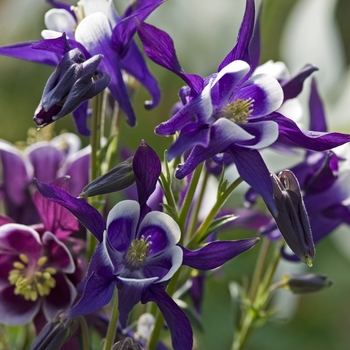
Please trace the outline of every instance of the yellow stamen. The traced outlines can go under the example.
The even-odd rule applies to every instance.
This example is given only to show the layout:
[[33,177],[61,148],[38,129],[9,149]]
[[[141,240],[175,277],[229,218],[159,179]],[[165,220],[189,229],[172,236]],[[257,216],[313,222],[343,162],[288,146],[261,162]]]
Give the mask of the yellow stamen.
[[26,264],[28,264],[29,260],[30,259],[26,256],[28,255],[22,254],[20,254],[19,257],[22,262]]
[[42,258],[41,256],[37,262],[37,266],[43,267],[42,266],[47,262],[48,258],[45,256],[42,256]]
[[17,269],[21,270],[25,269],[25,265],[20,262],[17,261],[13,263],[13,267],[15,267]]

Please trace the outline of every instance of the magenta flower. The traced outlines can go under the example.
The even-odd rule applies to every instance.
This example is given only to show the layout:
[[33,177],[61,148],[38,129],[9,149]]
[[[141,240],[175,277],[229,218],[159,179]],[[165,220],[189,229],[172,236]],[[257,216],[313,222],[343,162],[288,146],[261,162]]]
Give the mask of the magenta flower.
[[22,325],[30,322],[41,308],[47,320],[52,319],[59,310],[68,308],[74,300],[76,295],[75,287],[65,274],[74,274],[75,266],[72,257],[67,248],[53,233],[47,231],[41,236],[34,228],[19,224],[6,224],[0,227],[0,262],[2,267],[0,273],[0,322],[9,325]]

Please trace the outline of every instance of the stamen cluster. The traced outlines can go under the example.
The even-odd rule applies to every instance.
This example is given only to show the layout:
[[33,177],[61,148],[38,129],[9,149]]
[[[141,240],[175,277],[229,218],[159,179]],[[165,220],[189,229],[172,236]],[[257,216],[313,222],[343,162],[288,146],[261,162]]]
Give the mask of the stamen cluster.
[[150,236],[146,237],[146,238],[142,235],[140,239],[134,239],[131,243],[131,244],[127,252],[126,259],[126,266],[131,270],[135,270],[140,268],[143,264],[145,260],[148,256],[151,251],[150,247],[152,243],[150,240],[149,242]]

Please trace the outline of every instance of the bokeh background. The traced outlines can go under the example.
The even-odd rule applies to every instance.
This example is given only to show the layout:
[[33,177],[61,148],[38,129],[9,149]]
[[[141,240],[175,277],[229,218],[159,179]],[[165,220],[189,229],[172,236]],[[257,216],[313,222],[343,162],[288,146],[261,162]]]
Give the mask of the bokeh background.
[[[315,75],[324,102],[330,131],[350,132],[350,0],[264,0],[262,19],[262,63],[268,60],[283,60],[287,65],[292,75],[308,62],[320,68]],[[281,293],[278,303],[281,311],[261,329],[254,334],[247,348],[254,350],[271,349],[298,350],[345,350],[350,348],[350,228],[343,226],[317,246],[317,253],[312,272],[327,274],[334,283],[333,287],[321,293],[299,297],[291,296],[286,292]],[[245,0],[168,0],[146,20],[166,31],[173,37],[179,59],[185,71],[205,76],[215,72],[219,63],[235,43],[237,32],[244,10]],[[32,117],[52,68],[5,57],[0,57],[0,138],[13,142],[26,140],[28,129],[33,128]],[[197,332],[198,338],[197,349],[230,349],[234,320],[232,314],[236,305],[232,304],[229,285],[234,280],[241,282],[244,275],[251,276],[257,251],[253,249],[232,261],[215,273],[207,285],[203,309],[204,333]],[[160,137],[153,135],[153,128],[167,118],[171,107],[177,100],[177,91],[182,85],[180,79],[150,62],[151,70],[159,80],[163,95],[161,104],[153,111],[144,111],[143,102],[149,97],[142,87],[138,88],[133,100],[138,120],[137,128],[131,129],[123,123],[120,135],[123,144],[134,151],[143,137],[161,156],[171,140]],[[0,46],[16,42],[40,39],[40,33],[44,26],[43,15],[50,7],[42,0],[0,0]],[[287,165],[281,157],[266,155],[266,159],[271,169],[280,169],[291,165],[297,160],[291,159]],[[75,130],[71,117],[67,117],[55,124],[55,133]],[[304,108],[303,119],[304,126],[308,123],[307,101],[309,80],[299,101]],[[282,271],[312,271],[299,265],[285,264]],[[223,233],[227,236],[238,238],[250,235],[239,231]],[[128,2],[115,0],[116,8],[121,11]],[[228,205],[236,205],[238,200],[234,197]],[[83,138],[83,144],[88,144],[88,138]]]

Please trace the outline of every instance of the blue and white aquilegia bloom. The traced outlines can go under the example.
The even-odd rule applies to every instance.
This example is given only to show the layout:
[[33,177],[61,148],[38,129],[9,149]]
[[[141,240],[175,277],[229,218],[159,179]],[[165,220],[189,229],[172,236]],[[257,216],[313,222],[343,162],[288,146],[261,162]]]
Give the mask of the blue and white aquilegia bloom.
[[[260,54],[259,22],[255,23],[255,9],[254,0],[247,0],[245,12],[236,44],[219,65],[218,72],[203,78],[194,74],[186,74],[178,62],[173,42],[168,34],[146,23],[139,23],[138,33],[147,56],[158,64],[178,75],[187,85],[179,90],[180,102],[173,111],[173,115],[169,120],[162,123],[156,128],[156,134],[167,136],[179,133],[177,140],[168,149],[168,161],[185,153],[187,157],[184,163],[180,164],[175,174],[176,178],[183,178],[194,170],[200,163],[223,153],[228,154],[234,162],[241,177],[261,195],[271,210],[277,214],[269,172],[258,150],[274,144],[281,135],[286,138],[294,145],[313,150],[325,150],[350,141],[350,136],[336,133],[327,134],[319,132],[301,131],[294,121],[277,112],[283,101],[287,98],[295,97],[302,89],[303,81],[315,69],[308,66],[284,87],[271,75],[254,73]],[[287,91],[287,97],[283,95]]]
[[[77,71],[89,70],[87,75],[83,73],[84,82],[79,79],[80,88],[86,83],[85,89],[91,89],[84,93],[77,91],[75,93],[76,100],[65,106],[70,108],[63,109],[61,105],[63,100],[59,100],[57,105],[48,110],[44,105],[35,112],[34,120],[39,126],[43,126],[72,112],[79,132],[84,135],[89,135],[90,131],[87,127],[87,118],[89,114],[87,99],[97,94],[107,85],[113,96],[127,117],[129,125],[134,126],[136,119],[127,88],[123,79],[122,70],[134,77],[145,86],[152,96],[152,100],[146,102],[146,108],[152,108],[158,104],[160,99],[160,91],[156,80],[151,74],[141,53],[132,37],[135,31],[135,17],[138,21],[142,21],[164,1],[160,0],[146,3],[139,1],[127,8],[124,17],[119,17],[111,0],[83,0],[75,7],[71,8],[71,6],[62,2],[50,1],[57,8],[49,10],[45,16],[45,22],[47,29],[42,32],[43,40],[32,42],[26,42],[0,47],[0,55],[5,55],[52,66],[57,66],[62,61],[67,61],[66,54],[75,49],[79,56],[79,62],[71,60],[71,66],[76,68],[68,71],[67,67],[60,67],[60,73],[67,73],[63,76],[59,76],[61,80],[68,79],[72,82],[82,73]],[[131,17],[131,21],[124,22],[124,18]],[[95,74],[96,83],[89,75]]]

